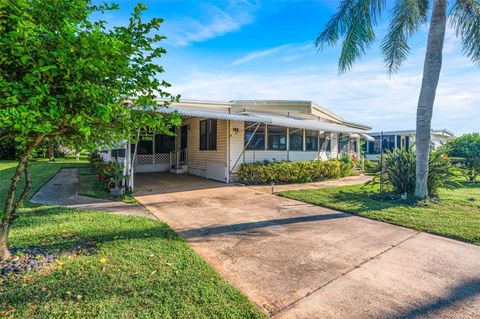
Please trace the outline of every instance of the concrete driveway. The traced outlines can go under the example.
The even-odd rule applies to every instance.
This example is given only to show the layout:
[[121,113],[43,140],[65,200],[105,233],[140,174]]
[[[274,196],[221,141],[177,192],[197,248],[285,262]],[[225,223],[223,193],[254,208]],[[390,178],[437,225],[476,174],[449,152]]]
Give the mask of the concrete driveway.
[[192,247],[234,285],[240,289],[267,313],[276,318],[413,318],[417,317],[448,318],[480,318],[480,247],[311,205],[280,197],[245,187],[231,186],[190,176],[175,176],[167,174],[142,174],[136,178],[136,198],[160,219],[165,221],[189,241]]

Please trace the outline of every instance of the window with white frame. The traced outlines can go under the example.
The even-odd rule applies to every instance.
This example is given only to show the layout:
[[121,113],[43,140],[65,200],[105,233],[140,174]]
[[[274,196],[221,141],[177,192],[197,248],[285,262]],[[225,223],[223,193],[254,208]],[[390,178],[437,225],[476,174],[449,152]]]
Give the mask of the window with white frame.
[[200,150],[216,150],[217,148],[217,120],[215,119],[210,119],[206,120],[200,121]]
[[318,131],[310,130],[306,130],[305,137],[305,147],[306,151],[318,151]]
[[245,138],[244,145],[247,145],[247,150],[265,150],[265,123],[245,122]]
[[289,150],[292,151],[302,151],[303,149],[303,134],[304,130],[302,129],[293,128],[289,128]]
[[286,127],[271,125],[267,125],[268,150],[286,150],[286,145],[287,129]]

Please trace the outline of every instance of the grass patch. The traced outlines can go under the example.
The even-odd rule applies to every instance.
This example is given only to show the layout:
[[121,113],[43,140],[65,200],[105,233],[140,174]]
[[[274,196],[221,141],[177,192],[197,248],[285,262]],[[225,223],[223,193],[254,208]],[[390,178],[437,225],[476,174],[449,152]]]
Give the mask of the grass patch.
[[98,180],[97,175],[90,175],[80,174],[79,179],[80,186],[79,187],[79,194],[81,195],[93,197],[98,198],[106,198],[110,197],[109,191],[105,189],[105,186],[103,181]]
[[[104,182],[98,180],[95,169],[90,168],[80,168],[79,184],[79,194],[81,195],[93,197],[98,198],[111,198],[110,192],[105,188]],[[118,199],[124,202],[132,204],[138,204],[138,201],[130,194],[128,193]],[[91,174],[92,170],[94,175]]]
[[[0,284],[0,314],[22,318],[214,318],[263,318],[262,314],[237,290],[225,281],[177,235],[166,224],[140,217],[122,216],[96,212],[78,211],[64,208],[43,206],[24,210],[11,233],[11,246],[40,245],[59,254],[60,258],[50,268],[30,274],[19,279],[14,279]],[[96,249],[90,254],[71,256],[61,254],[71,248],[86,243],[93,243]]]
[[90,167],[83,167],[85,168],[80,168],[79,170],[79,174],[82,175],[96,175],[97,173],[95,169]]
[[[240,292],[224,280],[170,228],[166,224],[145,218],[110,214],[99,212],[83,211],[51,206],[42,206],[26,203],[26,207],[21,209],[19,216],[12,228],[10,239],[11,247],[41,246],[56,254],[59,258],[48,267],[16,279],[12,278],[0,283],[0,316],[20,318],[264,318],[263,314]],[[51,163],[43,161],[34,162],[31,169],[35,192],[62,167],[76,167],[87,165],[66,160]],[[0,180],[7,181],[13,173],[16,162],[0,162]],[[83,254],[71,254],[72,249],[79,246],[93,246],[94,250]],[[0,200],[4,201],[8,183],[0,183]]]
[[[71,167],[85,167],[89,164],[86,159],[81,159],[80,162],[75,162],[74,158],[61,158],[49,163],[48,159],[35,159],[30,161],[30,168],[32,179],[32,188],[30,195],[34,194],[36,192],[52,177],[62,168]],[[14,172],[17,165],[17,161],[0,161],[0,202],[2,205],[5,201],[10,184],[10,179]],[[24,179],[22,178],[17,189],[18,190],[17,195],[20,193],[24,186]]]
[[480,184],[473,184],[463,183],[464,187],[453,190],[440,190],[440,202],[433,202],[423,205],[412,202],[402,203],[376,200],[371,196],[378,192],[377,187],[360,185],[318,189],[280,192],[279,195],[290,198],[359,215],[365,217],[447,237],[458,239],[480,245]]

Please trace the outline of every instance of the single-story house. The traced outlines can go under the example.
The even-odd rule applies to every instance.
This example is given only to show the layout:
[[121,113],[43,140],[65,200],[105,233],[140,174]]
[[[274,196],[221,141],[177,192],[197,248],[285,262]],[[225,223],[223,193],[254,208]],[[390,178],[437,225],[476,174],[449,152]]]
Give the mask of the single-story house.
[[[409,148],[411,145],[414,150],[415,144],[416,130],[401,130],[398,131],[375,132],[368,134],[375,139],[372,141],[367,141],[364,145],[364,149],[367,159],[376,160],[377,154],[381,154],[381,147],[384,151],[396,148]],[[431,149],[436,150],[442,146],[447,142],[456,138],[452,132],[446,129],[431,129]]]
[[311,101],[265,100],[246,100],[223,102],[183,100],[160,111],[164,113],[178,112],[182,119],[182,125],[177,128],[174,135],[154,134],[141,133],[138,145],[128,144],[121,148],[103,153],[106,160],[113,158],[125,161],[126,167],[133,168],[133,172],[158,172],[187,173],[228,183],[235,180],[236,173],[242,163],[261,161],[277,161],[324,160],[349,155],[360,156],[360,138],[372,139],[364,132],[370,130],[368,126],[346,121],[334,113]]

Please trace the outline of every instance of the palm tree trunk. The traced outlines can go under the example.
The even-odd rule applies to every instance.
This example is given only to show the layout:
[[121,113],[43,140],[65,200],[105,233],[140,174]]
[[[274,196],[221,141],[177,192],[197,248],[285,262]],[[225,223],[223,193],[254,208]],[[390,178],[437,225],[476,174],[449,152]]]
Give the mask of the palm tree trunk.
[[415,196],[418,198],[424,198],[428,197],[428,190],[427,186],[429,153],[430,149],[431,122],[434,102],[442,64],[442,54],[445,34],[446,22],[446,0],[435,0],[433,7],[428,38],[427,48],[424,65],[422,83],[417,110],[416,135],[416,150],[417,154],[416,161],[416,181]]

